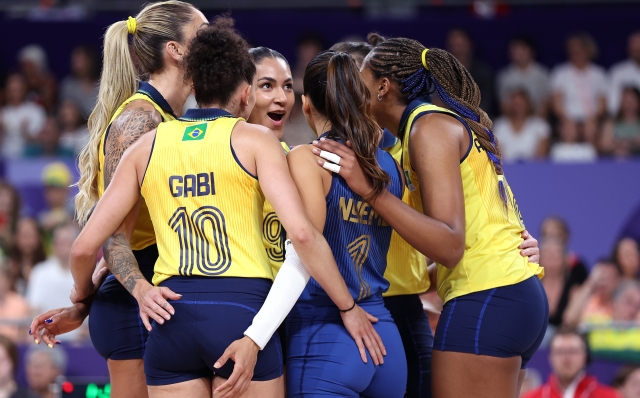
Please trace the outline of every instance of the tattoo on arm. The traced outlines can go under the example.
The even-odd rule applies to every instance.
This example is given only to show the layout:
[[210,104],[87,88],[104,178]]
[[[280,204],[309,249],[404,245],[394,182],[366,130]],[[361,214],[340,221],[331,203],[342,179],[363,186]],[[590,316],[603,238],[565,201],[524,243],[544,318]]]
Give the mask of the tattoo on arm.
[[132,294],[137,280],[144,278],[139,268],[137,261],[134,256],[132,250],[128,241],[123,233],[119,233],[110,237],[103,246],[104,255],[108,266],[111,271],[120,283]]
[[142,107],[133,108],[125,110],[112,124],[109,131],[105,145],[104,184],[106,189],[110,183],[121,158],[125,151],[130,146],[143,134],[154,129],[160,124],[161,120],[159,116],[155,110],[148,110]]

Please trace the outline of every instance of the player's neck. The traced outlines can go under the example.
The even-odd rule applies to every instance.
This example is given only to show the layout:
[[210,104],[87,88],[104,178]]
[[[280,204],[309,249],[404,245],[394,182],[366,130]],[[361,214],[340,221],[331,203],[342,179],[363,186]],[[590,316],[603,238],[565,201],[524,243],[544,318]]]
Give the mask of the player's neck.
[[181,115],[183,106],[191,92],[191,86],[183,81],[182,72],[176,68],[166,68],[156,73],[151,75],[148,82],[162,95],[169,104],[176,115]]

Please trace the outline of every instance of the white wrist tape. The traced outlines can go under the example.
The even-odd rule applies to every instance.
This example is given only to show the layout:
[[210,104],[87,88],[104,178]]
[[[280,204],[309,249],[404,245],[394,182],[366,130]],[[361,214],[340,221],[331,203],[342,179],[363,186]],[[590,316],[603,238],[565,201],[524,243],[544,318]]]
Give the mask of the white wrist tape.
[[254,318],[252,324],[243,334],[252,339],[262,350],[293,307],[304,289],[310,277],[291,243],[288,239],[285,245],[286,253],[284,262],[275,279],[273,284],[263,305]]

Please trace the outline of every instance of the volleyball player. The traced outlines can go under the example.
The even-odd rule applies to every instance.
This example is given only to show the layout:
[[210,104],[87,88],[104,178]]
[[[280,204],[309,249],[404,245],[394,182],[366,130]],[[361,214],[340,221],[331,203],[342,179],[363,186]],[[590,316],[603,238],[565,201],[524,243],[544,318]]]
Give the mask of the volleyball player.
[[[437,289],[445,304],[435,336],[432,375],[434,397],[514,397],[518,395],[526,364],[538,347],[544,335],[548,318],[546,296],[537,276],[542,276],[542,269],[519,255],[524,227],[516,202],[503,174],[498,143],[491,130],[491,121],[479,107],[480,92],[469,73],[451,54],[439,49],[427,49],[415,40],[398,38],[379,42],[363,62],[362,73],[372,93],[372,108],[378,122],[403,140],[403,167],[411,199],[409,207],[386,192],[368,203],[408,242],[438,264]],[[365,196],[372,191],[372,186],[355,161],[352,150],[339,143],[326,140],[317,143],[319,149],[332,152],[341,158],[339,172],[355,192]],[[435,91],[448,108],[441,108],[425,102],[419,98]],[[321,166],[329,164],[320,159]]]
[[[81,175],[76,203],[77,219],[80,224],[86,223],[92,208],[109,185],[119,162],[126,149],[141,136],[165,121],[175,120],[190,93],[190,85],[183,79],[184,71],[181,65],[189,42],[207,21],[201,12],[188,3],[172,0],[148,5],[134,18],[112,24],[107,31],[104,41],[104,61],[97,104],[89,119],[90,141],[81,154],[79,164]],[[144,305],[139,309],[136,301],[129,293],[135,293],[141,303],[147,302],[153,307],[156,300],[164,302],[162,294],[177,298],[167,290],[152,289],[149,283],[158,254],[153,227],[145,205],[141,202],[141,209],[132,212],[127,219],[127,223],[136,225],[133,233],[126,234],[120,231],[109,238],[104,247],[104,257],[113,274],[106,279],[92,299],[75,303],[73,307],[49,311],[34,319],[31,328],[37,343],[43,328],[47,328],[42,337],[52,347],[56,335],[78,328],[90,311],[90,333],[94,347],[108,362],[113,394],[120,397],[143,397],[147,395],[147,388],[144,382],[143,357],[148,332],[140,323],[140,314],[144,317],[153,316],[160,322],[164,321],[152,310]],[[124,262],[120,252],[129,247],[133,250],[136,262]],[[135,55],[138,67],[147,80],[140,82],[130,52],[130,47]],[[170,313],[162,311],[168,319]]]
[[[387,258],[387,269],[384,276],[390,283],[389,290],[383,294],[385,305],[392,315],[401,335],[407,359],[408,371],[406,398],[431,398],[431,361],[433,338],[429,321],[425,314],[419,295],[436,287],[431,283],[424,255],[410,245],[394,230]],[[359,68],[376,43],[385,38],[375,35],[371,35],[372,43],[362,42],[342,42],[334,44],[330,49],[351,54]],[[528,256],[530,262],[538,263],[539,253],[537,240],[531,237],[525,229],[522,234],[524,240],[520,247],[522,256]],[[387,130],[381,144],[398,162],[402,161],[402,142]],[[405,189],[402,202],[410,204],[410,196],[409,191]]]
[[[282,395],[282,364],[277,336],[267,341],[242,336],[262,305],[271,285],[271,271],[261,238],[263,192],[275,208],[305,266],[298,260],[282,266],[276,282],[290,274],[301,274],[306,267],[340,309],[352,309],[343,316],[344,324],[363,351],[365,345],[376,363],[380,362],[384,349],[364,310],[355,304],[335,264],[329,246],[307,218],[288,170],[282,148],[270,130],[243,122],[250,113],[256,98],[252,84],[255,71],[246,43],[235,31],[230,18],[216,18],[211,27],[200,30],[192,42],[186,60],[188,76],[192,80],[199,109],[190,109],[180,120],[164,123],[138,140],[123,157],[112,181],[74,245],[71,266],[79,297],[89,295],[95,254],[104,240],[112,233],[136,204],[140,192],[145,199],[156,234],[159,256],[154,269],[153,283],[183,294],[173,305],[179,307],[169,322],[154,325],[145,353],[145,372],[151,396],[212,396],[222,396],[273,397]],[[135,262],[131,252],[122,251],[127,262]]]
[[[406,382],[406,363],[399,333],[382,299],[382,292],[387,290],[389,283],[383,277],[392,230],[390,226],[357,195],[349,188],[341,177],[317,167],[311,144],[295,148],[287,157],[291,173],[301,195],[306,209],[317,229],[323,231],[354,301],[379,320],[374,326],[387,348],[387,354],[382,364],[363,363],[356,358],[357,349],[340,319],[350,310],[340,310],[334,306],[323,288],[314,280],[310,281],[287,319],[288,348],[287,369],[287,392],[290,397],[336,396],[341,397],[404,397]],[[369,196],[376,196],[387,189],[398,198],[402,196],[402,176],[393,158],[377,147],[382,131],[375,121],[368,105],[368,91],[351,56],[345,53],[329,51],[318,54],[307,66],[304,76],[303,112],[308,123],[318,136],[352,142],[358,161],[376,186]]]

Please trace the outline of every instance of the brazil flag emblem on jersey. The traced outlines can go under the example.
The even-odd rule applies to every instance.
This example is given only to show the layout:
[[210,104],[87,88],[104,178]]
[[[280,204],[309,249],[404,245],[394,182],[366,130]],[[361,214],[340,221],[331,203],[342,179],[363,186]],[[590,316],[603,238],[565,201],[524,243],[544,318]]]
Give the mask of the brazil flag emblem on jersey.
[[182,141],[193,141],[202,140],[204,137],[207,129],[207,125],[208,124],[205,123],[187,127],[184,132],[182,139]]

